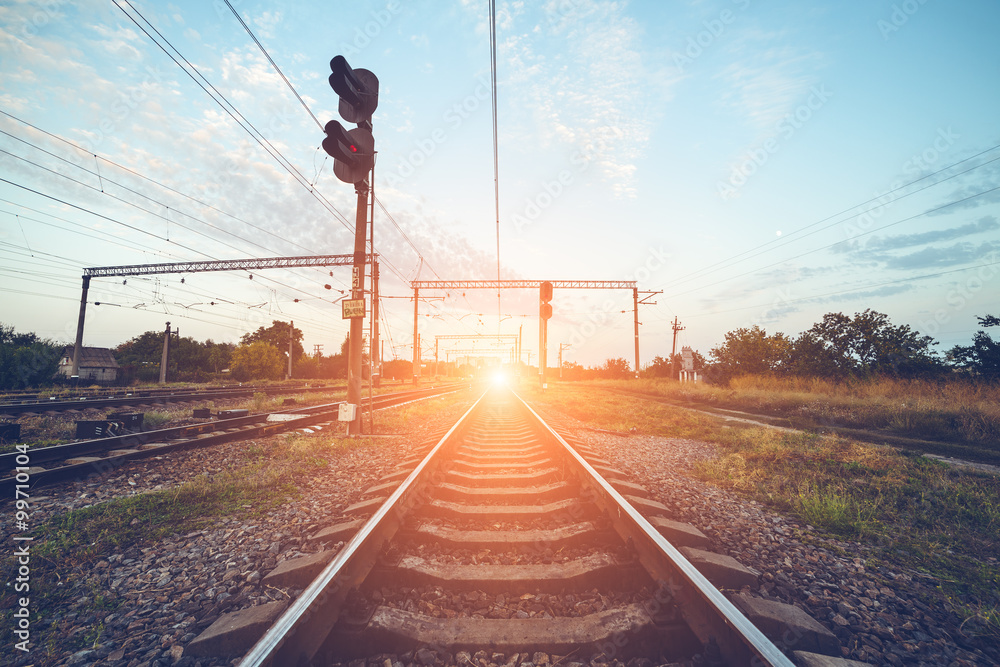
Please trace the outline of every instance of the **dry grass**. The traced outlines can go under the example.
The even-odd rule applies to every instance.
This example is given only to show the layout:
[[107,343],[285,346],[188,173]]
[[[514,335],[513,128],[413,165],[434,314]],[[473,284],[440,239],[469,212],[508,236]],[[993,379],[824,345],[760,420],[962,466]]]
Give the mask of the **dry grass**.
[[[965,609],[983,633],[1000,633],[997,611],[1000,600],[1000,475],[963,472],[921,457],[904,454],[893,448],[863,443],[836,436],[789,432],[750,426],[730,427],[707,415],[696,415],[672,406],[589,387],[552,385],[544,395],[534,389],[525,392],[532,398],[598,428],[706,440],[719,445],[718,457],[695,464],[695,473],[700,479],[762,502],[836,536],[860,540],[873,548],[874,559],[934,576],[959,608]],[[873,389],[891,396],[888,386]]]
[[599,385],[644,393],[669,399],[760,413],[787,418],[797,426],[810,427],[838,426],[887,432],[914,438],[973,444],[995,451],[1000,440],[1000,386],[962,381],[938,382],[890,379],[837,383],[820,379],[743,376],[733,379],[727,387],[659,380],[601,381]]

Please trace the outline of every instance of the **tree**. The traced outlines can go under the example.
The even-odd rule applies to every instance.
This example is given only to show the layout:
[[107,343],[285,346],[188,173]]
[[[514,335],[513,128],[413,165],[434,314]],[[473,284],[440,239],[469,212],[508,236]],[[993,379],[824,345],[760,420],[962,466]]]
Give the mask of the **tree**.
[[[986,379],[993,380],[1000,380],[1000,340],[995,340],[987,333],[983,331],[977,331],[973,338],[972,345],[968,346],[955,345],[947,354],[953,364]],[[1000,317],[989,315],[977,318],[981,327],[1000,326]]]
[[280,351],[273,346],[263,341],[259,341],[248,344],[243,344],[237,347],[232,353],[231,366],[233,377],[240,381],[272,379],[278,379],[283,376],[285,361]]
[[0,324],[0,389],[22,389],[50,383],[57,370],[62,346],[51,341],[38,338],[34,333],[16,333],[13,327]]
[[712,349],[709,353],[713,360],[712,369],[725,381],[742,374],[771,374],[783,372],[788,369],[793,344],[792,340],[781,332],[769,336],[758,324],[750,328],[741,328],[725,334],[725,342],[720,346]]
[[244,334],[241,339],[240,343],[246,345],[256,342],[266,342],[282,353],[287,361],[287,352],[289,345],[289,332],[291,327],[292,337],[292,353],[293,363],[302,358],[305,354],[302,344],[303,333],[300,329],[292,327],[291,323],[273,320],[271,326],[266,328],[261,325],[255,332]]
[[801,347],[810,349],[820,354],[823,367],[831,366],[838,377],[855,376],[889,375],[903,377],[913,377],[939,372],[942,368],[930,349],[935,343],[930,336],[922,336],[907,325],[893,326],[885,314],[867,309],[862,313],[856,313],[852,319],[841,313],[827,313],[821,321],[802,335],[808,334]]
[[600,377],[615,379],[623,379],[631,376],[631,370],[628,361],[623,358],[615,358],[606,360],[604,364],[597,369]]
[[654,378],[661,377],[672,377],[672,370],[670,360],[660,356],[655,356],[653,360],[642,370],[641,375],[644,377],[650,377]]

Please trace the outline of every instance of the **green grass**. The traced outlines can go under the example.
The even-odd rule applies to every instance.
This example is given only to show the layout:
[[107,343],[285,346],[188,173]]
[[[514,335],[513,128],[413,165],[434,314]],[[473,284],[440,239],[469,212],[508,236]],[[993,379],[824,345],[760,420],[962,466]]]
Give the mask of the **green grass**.
[[872,548],[873,560],[931,576],[980,633],[1000,635],[997,609],[1000,604],[1000,509],[1000,475],[964,472],[919,456],[908,455],[893,448],[853,441],[842,437],[790,432],[751,426],[727,427],[717,419],[600,389],[551,384],[544,396],[532,388],[531,396],[596,428],[696,439],[715,443],[720,449],[717,457],[694,464],[694,476],[796,517],[834,537],[858,540]]

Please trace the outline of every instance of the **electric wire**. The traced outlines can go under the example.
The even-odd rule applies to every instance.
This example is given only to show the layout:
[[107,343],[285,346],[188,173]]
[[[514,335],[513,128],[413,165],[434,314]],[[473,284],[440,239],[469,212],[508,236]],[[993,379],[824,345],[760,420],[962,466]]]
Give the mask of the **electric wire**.
[[324,129],[324,126],[312,112],[290,82],[252,31],[230,2],[229,0],[224,0],[226,4],[269,62],[301,104],[321,129]]
[[[498,152],[497,90],[496,31],[496,0],[489,0],[490,24],[491,89],[492,99],[493,164],[494,170],[496,230],[497,280],[501,281],[500,236],[499,183]],[[501,291],[498,286],[497,295],[498,321],[497,325],[499,334],[502,309],[501,302]]]
[[[686,291],[669,295],[673,298],[695,292],[708,287],[713,286],[762,271],[817,252],[831,248],[842,243],[842,240],[798,254],[755,269],[710,283],[704,284]],[[1000,186],[996,186],[965,197],[937,206],[880,227],[856,234],[856,238],[878,232],[895,226],[945,209],[995,191],[1000,190]]]
[[[1000,261],[995,261],[962,268],[890,280],[881,282],[862,285],[846,289],[822,293],[794,299],[782,299],[781,305],[815,300],[828,297],[859,292],[889,285],[931,278],[983,268],[1000,265]],[[732,308],[721,311],[708,311],[697,313],[687,313],[684,317],[703,317],[759,308],[773,308],[773,303]]]
[[[847,214],[857,209],[904,190],[931,177],[936,176],[1000,148],[998,144],[902,185],[798,229],[785,235],[780,239],[772,239],[764,243],[698,269],[686,275],[660,285],[657,289],[664,289],[682,284],[716,271],[742,262],[770,251],[800,240],[806,237],[842,223],[847,220],[836,220],[831,224],[796,238],[791,237],[826,222]],[[860,212],[858,215],[863,215],[977,169],[1000,160],[999,156],[909,192],[893,198],[888,202],[882,203]],[[755,252],[779,242],[786,241],[773,248],[760,252]],[[756,253],[746,258],[751,253]]]
[[[167,44],[188,67],[186,67],[158,41],[150,33],[142,24],[119,4],[118,0],[111,0],[117,7],[172,60],[241,127],[297,181],[332,214],[348,230],[353,233],[354,229],[347,218],[328,200],[310,185],[308,180],[256,128],[236,109],[234,105],[211,84],[192,63],[179,52],[128,0],[123,0],[129,7],[163,42]],[[209,92],[210,87],[215,94]]]

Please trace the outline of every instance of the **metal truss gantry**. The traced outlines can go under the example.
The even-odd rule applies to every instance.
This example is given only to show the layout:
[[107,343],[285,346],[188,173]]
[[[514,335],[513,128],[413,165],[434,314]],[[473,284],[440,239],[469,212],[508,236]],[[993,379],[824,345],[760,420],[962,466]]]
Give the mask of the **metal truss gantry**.
[[[322,266],[346,266],[354,264],[354,254],[343,254],[339,255],[321,255],[286,257],[254,258],[231,260],[218,260],[114,266],[85,268],[82,278],[82,292],[71,376],[78,376],[82,347],[87,299],[91,277],[131,276],[177,273],[243,270],[254,270]],[[378,257],[367,255],[366,260],[373,261]]]
[[[635,374],[638,378],[640,365],[638,305],[643,304],[656,304],[645,300],[661,291],[644,291],[645,296],[640,300],[639,296],[640,292],[636,281],[606,280],[602,281],[574,280],[454,280],[450,281],[412,281],[414,306],[413,341],[419,341],[418,317],[419,290],[480,289],[498,290],[503,289],[539,289],[543,282],[550,282],[554,289],[631,289],[633,296],[634,330]],[[418,381],[420,374],[420,347],[415,343],[413,357],[414,384]],[[540,335],[539,359],[544,359],[541,348],[542,344]],[[542,375],[543,370],[540,366],[539,370]]]

